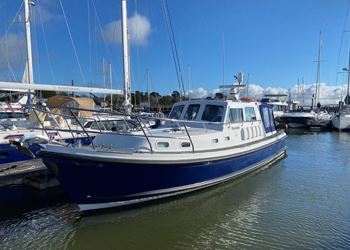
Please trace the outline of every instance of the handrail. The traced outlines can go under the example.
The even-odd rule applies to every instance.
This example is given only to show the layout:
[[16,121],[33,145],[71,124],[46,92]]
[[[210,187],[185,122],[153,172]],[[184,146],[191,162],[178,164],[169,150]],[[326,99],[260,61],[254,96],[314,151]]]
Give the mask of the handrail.
[[136,118],[140,125],[142,131],[145,137],[148,142],[150,147],[151,153],[153,153],[153,148],[151,143],[143,128],[143,127],[139,119],[139,117],[136,117]]
[[[53,108],[66,109],[71,110],[84,111],[93,112],[95,115],[102,114],[121,116],[133,118],[139,117],[140,118],[152,118],[155,120],[165,121],[170,122],[178,123],[195,124],[202,124],[204,127],[204,129],[208,129],[206,125],[226,125],[231,124],[232,126],[232,122],[219,122],[202,121],[186,120],[174,119],[159,117],[151,117],[140,114],[127,114],[119,112],[111,111],[99,111],[88,109],[61,107],[50,107]],[[261,122],[261,120],[257,120],[255,121],[249,121],[233,122],[238,124],[238,123],[242,124],[250,122],[257,122],[257,121]],[[57,114],[55,115],[65,116],[68,118],[75,118],[71,116],[67,116],[63,114]],[[46,111],[39,110],[39,111],[47,113],[51,113],[47,111]],[[91,118],[85,118],[91,120],[95,121],[95,119]],[[30,107],[31,109],[35,109],[34,107]]]
[[191,144],[193,154],[194,152],[195,154],[194,146],[193,142],[189,134],[186,124],[184,122],[184,127],[186,132]]
[[72,110],[70,110],[71,113],[74,117],[80,126],[83,130],[84,132],[88,137],[91,142],[92,147],[95,151],[95,147],[93,141],[93,140],[87,132],[84,127],[79,120]]
[[[91,146],[95,151],[96,147],[90,134],[93,133],[114,132],[108,130],[104,124],[103,125],[104,120],[101,115],[107,115],[106,118],[113,121],[113,116],[118,115],[117,120],[124,120],[127,129],[130,130],[130,126],[127,122],[129,117],[133,120],[137,122],[137,130],[143,133],[125,133],[125,135],[144,137],[148,142],[151,153],[155,153],[152,144],[151,138],[167,138],[169,137],[153,134],[151,130],[146,123],[149,120],[167,121],[169,126],[167,129],[176,129],[173,131],[180,131],[183,133],[176,133],[175,137],[181,139],[188,139],[191,144],[192,152],[195,153],[195,147],[189,130],[190,124],[201,124],[206,131],[209,125],[226,125],[231,126],[235,124],[230,122],[218,122],[200,121],[182,120],[159,117],[153,117],[137,114],[123,114],[112,111],[97,111],[86,109],[72,108],[60,107],[60,110],[69,110],[63,114],[59,112],[55,113],[46,107],[43,109],[36,105],[28,108],[33,110],[38,120],[46,134],[49,136],[48,131],[52,130],[61,131],[68,131],[63,129],[58,124],[58,128],[48,127],[44,127],[43,122],[39,119],[38,112],[42,112],[51,115],[62,116],[68,127],[70,132],[75,140],[78,138],[75,133],[85,133],[91,142]],[[79,118],[73,110],[82,111],[89,111],[94,113],[94,116],[85,118],[87,122],[91,120],[98,123],[98,129],[91,131],[84,127],[83,121]],[[76,120],[75,124],[82,127],[72,131],[72,127],[67,120],[68,118]],[[246,122],[240,121],[237,125],[246,123],[253,124],[256,122],[262,123],[260,120]],[[178,125],[178,130],[173,127]],[[102,131],[102,125],[106,131]],[[174,138],[173,136],[168,138]]]
[[[37,118],[42,127],[44,128],[44,125],[41,121],[36,111],[34,110],[33,110],[35,115],[36,115]],[[44,129],[44,131],[46,134],[49,140],[51,141],[51,139],[47,131],[47,130]]]

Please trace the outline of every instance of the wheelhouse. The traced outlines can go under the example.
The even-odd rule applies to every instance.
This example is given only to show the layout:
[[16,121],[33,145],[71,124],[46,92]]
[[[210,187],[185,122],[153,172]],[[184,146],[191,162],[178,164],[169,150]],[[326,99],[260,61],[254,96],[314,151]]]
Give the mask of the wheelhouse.
[[184,101],[175,103],[168,117],[170,119],[185,121],[194,121],[185,124],[191,127],[191,126],[198,127],[200,123],[205,123],[213,125],[217,125],[216,128],[225,128],[221,125],[230,124],[241,124],[259,122],[263,124],[265,132],[268,133],[276,130],[273,112],[273,106],[266,103],[250,102],[243,102],[228,100],[192,100],[188,101]]

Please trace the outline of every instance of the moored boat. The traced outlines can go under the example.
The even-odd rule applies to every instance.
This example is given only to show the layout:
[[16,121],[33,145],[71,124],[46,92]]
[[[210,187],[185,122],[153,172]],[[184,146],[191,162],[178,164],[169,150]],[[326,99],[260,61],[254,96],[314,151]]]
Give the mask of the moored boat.
[[143,129],[129,133],[101,133],[96,135],[92,145],[77,147],[48,144],[44,149],[39,152],[45,165],[55,173],[61,184],[83,211],[127,205],[185,193],[217,184],[228,180],[271,163],[283,157],[286,149],[285,142],[286,136],[284,132],[276,131],[271,106],[264,104],[250,103],[228,100],[198,100],[180,102],[174,105],[170,114],[170,119],[164,119],[165,126],[147,131]]
[[[230,91],[233,95],[233,100],[193,100],[181,101],[174,104],[168,118],[160,118],[159,127],[151,129],[142,125],[143,117],[132,115],[135,120],[139,122],[137,129],[126,133],[115,131],[104,133],[97,133],[91,144],[87,146],[81,145],[65,145],[47,144],[39,153],[44,163],[57,177],[63,187],[82,211],[94,210],[128,205],[181,194],[209,187],[232,179],[238,176],[265,166],[283,157],[286,150],[286,134],[281,131],[276,131],[272,105],[238,101],[240,85]],[[130,98],[130,77],[127,28],[126,0],[122,0],[122,26],[124,85],[124,108],[127,116],[131,111]]]
[[343,69],[343,70],[347,72],[348,76],[347,77],[347,93],[344,102],[340,102],[339,111],[334,117],[332,120],[332,124],[335,129],[339,131],[346,131],[350,130],[350,52],[349,54],[349,58],[348,67]]

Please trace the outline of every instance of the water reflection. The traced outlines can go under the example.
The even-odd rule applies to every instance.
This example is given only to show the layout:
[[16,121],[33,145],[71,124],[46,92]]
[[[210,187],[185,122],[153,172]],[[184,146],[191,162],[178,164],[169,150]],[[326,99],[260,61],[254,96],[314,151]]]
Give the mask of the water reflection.
[[[6,206],[11,207],[0,202],[0,207],[3,215],[0,219],[0,236],[1,248],[26,248],[105,249],[230,249],[241,248],[245,249],[268,248],[274,249],[289,248],[348,248],[350,244],[350,164],[350,133],[322,133],[308,132],[301,134],[289,134],[288,143],[288,157],[271,167],[229,183],[175,199],[170,199],[128,209],[118,210],[105,214],[82,217],[76,206],[71,204],[65,196],[50,201],[37,198],[39,205],[35,207],[22,204],[27,210],[12,212],[7,211]],[[24,201],[29,202],[27,195],[21,195]],[[18,202],[12,207],[18,207]]]

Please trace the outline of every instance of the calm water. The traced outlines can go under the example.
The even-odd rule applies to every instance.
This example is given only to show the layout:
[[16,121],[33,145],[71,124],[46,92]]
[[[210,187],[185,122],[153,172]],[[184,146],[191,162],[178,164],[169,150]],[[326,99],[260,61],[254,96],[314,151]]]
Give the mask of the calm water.
[[350,247],[350,133],[309,133],[289,134],[288,143],[288,157],[273,166],[221,186],[189,195],[126,210],[119,210],[105,214],[81,217],[77,207],[69,202],[69,198],[60,190],[39,193],[33,190],[16,187],[8,187],[0,189],[0,249],[168,249],[248,249],[265,248],[274,249],[289,248],[293,249],[308,248],[342,249]]

